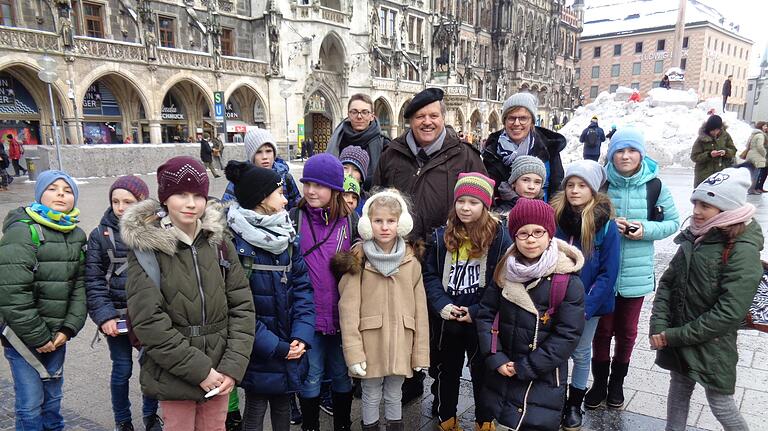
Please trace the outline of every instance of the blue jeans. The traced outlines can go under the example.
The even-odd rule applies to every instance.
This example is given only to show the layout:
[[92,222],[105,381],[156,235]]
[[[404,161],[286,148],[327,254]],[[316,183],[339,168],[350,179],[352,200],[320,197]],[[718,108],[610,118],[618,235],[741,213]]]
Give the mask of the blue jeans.
[[[132,375],[133,365],[133,350],[128,335],[121,335],[116,337],[106,336],[107,342],[110,352],[110,356],[112,363],[112,368],[110,385],[112,406],[115,422],[117,424],[131,421],[131,404],[129,398],[129,380]],[[158,401],[143,395],[143,402],[142,413],[144,417],[156,414],[158,406]]]
[[[64,429],[64,419],[60,412],[62,397],[63,377],[43,381],[38,373],[13,347],[4,347],[4,355],[9,363],[14,382],[15,404],[15,426],[17,431],[56,431]],[[53,352],[40,354],[41,361],[51,375],[63,369],[66,347],[63,346]]]
[[348,375],[346,363],[343,355],[341,334],[325,335],[315,331],[313,339],[308,342],[311,347],[308,351],[309,359],[309,374],[299,395],[303,398],[314,398],[320,396],[320,388],[324,376],[330,377],[332,392],[347,393],[353,390],[351,379]]
[[599,322],[600,316],[595,316],[585,322],[584,329],[579,342],[575,350],[571,356],[573,360],[572,379],[571,385],[578,389],[586,389],[590,370],[590,365],[592,353],[592,342]]

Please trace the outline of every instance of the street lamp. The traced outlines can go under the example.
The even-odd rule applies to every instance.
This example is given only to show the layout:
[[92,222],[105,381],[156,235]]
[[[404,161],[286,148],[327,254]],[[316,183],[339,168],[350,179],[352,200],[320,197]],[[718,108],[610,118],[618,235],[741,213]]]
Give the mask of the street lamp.
[[63,167],[60,150],[60,140],[58,132],[58,128],[53,100],[51,84],[56,80],[58,76],[56,70],[57,63],[54,59],[46,54],[44,54],[37,62],[41,69],[38,73],[38,78],[47,84],[50,105],[52,118],[53,130],[54,139],[59,170],[63,170]]
[[281,89],[280,95],[284,100],[285,129],[286,137],[286,143],[289,151],[288,158],[290,162],[292,160],[293,152],[293,146],[290,142],[289,137],[289,127],[288,112],[287,101],[291,94],[290,88],[292,85],[290,81],[286,80],[282,80],[279,85]]

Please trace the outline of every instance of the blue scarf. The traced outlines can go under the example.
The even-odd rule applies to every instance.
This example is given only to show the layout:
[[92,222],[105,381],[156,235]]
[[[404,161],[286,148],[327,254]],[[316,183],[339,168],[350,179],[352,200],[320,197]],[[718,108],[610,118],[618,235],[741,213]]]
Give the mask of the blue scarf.
[[505,166],[511,166],[515,159],[520,155],[528,155],[533,147],[533,133],[529,133],[527,137],[522,141],[520,145],[516,144],[507,136],[506,131],[503,131],[498,138],[499,144],[497,147],[497,153],[503,160]]

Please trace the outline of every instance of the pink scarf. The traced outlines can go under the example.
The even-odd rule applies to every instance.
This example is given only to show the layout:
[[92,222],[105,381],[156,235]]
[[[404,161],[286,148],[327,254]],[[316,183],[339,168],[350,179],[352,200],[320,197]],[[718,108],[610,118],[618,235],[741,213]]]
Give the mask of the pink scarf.
[[701,226],[697,226],[693,218],[689,228],[692,234],[696,237],[695,244],[699,243],[710,230],[714,228],[720,228],[750,221],[757,210],[752,204],[747,204],[734,210],[724,211],[714,216],[708,220]]
[[532,280],[537,279],[549,274],[551,269],[558,261],[559,253],[557,243],[553,238],[550,243],[549,247],[543,252],[538,261],[530,265],[527,265],[517,260],[513,255],[509,255],[506,264],[506,278],[508,281],[522,283]]

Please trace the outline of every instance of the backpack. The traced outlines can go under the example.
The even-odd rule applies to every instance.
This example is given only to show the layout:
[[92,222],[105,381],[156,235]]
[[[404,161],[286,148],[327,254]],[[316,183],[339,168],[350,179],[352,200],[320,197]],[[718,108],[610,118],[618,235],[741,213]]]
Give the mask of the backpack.
[[[664,207],[657,205],[660,196],[662,185],[660,178],[654,178],[645,183],[646,189],[647,216],[647,220],[658,222],[664,221]],[[606,182],[604,187],[599,191],[607,193],[610,183]]]
[[114,232],[112,228],[100,226],[99,230],[100,230],[102,238],[108,239],[104,243],[106,246],[108,257],[110,262],[105,277],[108,289],[111,289],[111,280],[113,276],[119,276],[128,269],[128,261],[127,257],[120,258],[116,257],[116,243],[114,237]]
[[585,138],[585,147],[593,148],[599,145],[599,139],[597,131],[595,127],[590,127],[587,131]]

